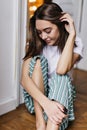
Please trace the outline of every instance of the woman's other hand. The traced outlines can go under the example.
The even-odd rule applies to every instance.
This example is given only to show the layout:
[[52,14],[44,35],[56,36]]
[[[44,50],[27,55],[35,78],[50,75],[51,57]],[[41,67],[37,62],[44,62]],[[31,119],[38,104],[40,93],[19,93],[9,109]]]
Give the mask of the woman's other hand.
[[53,123],[57,125],[57,124],[61,124],[63,119],[67,117],[67,116],[68,115],[64,114],[65,110],[65,107],[56,101],[48,100],[48,102],[46,102],[44,109],[44,110],[46,113],[48,117]]

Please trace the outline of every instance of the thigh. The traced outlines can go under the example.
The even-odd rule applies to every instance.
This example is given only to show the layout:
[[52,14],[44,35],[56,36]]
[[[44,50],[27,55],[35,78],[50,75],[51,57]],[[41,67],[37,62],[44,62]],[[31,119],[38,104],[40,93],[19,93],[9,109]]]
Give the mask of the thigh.
[[65,108],[68,108],[68,101],[67,103],[68,99],[68,94],[70,88],[71,88],[70,84],[71,86],[71,82],[70,79],[68,75],[59,75],[55,73],[55,74],[52,75],[49,85],[49,92],[48,97],[51,99],[55,100],[59,102],[63,105],[67,107]]

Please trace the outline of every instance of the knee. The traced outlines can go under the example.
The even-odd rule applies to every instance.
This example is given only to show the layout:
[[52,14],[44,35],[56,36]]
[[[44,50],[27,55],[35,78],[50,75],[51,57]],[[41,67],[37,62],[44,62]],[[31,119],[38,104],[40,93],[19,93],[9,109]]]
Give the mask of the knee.
[[35,68],[36,70],[41,68],[41,63],[40,59],[37,59],[36,61]]
[[47,69],[44,71],[47,71],[48,66],[48,62],[46,58],[42,56],[41,57],[37,57],[36,60],[35,68],[37,69],[42,68],[42,70]]

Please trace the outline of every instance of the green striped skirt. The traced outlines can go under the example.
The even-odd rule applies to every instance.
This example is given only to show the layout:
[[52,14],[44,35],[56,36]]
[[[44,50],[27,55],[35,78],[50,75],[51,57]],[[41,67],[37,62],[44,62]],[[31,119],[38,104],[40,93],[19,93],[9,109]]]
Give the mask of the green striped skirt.
[[[59,75],[55,73],[51,76],[50,82],[48,86],[48,64],[47,60],[44,56],[40,55],[33,57],[30,62],[29,67],[29,75],[32,79],[32,75],[36,62],[37,58],[41,59],[40,60],[42,72],[43,77],[44,85],[45,94],[49,99],[57,101],[66,107],[68,111],[67,110],[68,118],[64,119],[60,127],[60,130],[65,130],[68,126],[68,122],[73,120],[75,119],[74,114],[73,102],[75,98],[75,88],[72,84],[71,82],[71,78],[67,75]],[[30,113],[33,114],[35,113],[34,109],[34,105],[32,97],[26,92],[27,91],[23,89],[24,97],[24,101],[27,108]],[[47,122],[47,116],[45,112],[43,112],[44,118]]]

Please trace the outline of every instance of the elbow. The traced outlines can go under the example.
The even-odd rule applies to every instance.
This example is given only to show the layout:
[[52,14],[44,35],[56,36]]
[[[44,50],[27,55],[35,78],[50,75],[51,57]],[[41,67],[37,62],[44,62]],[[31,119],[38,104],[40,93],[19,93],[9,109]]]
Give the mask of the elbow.
[[65,75],[69,70],[70,72],[71,66],[70,66],[68,67],[64,68],[66,67],[61,67],[57,68],[56,73],[60,75]]
[[56,73],[60,75],[63,75],[67,73],[68,72],[64,69],[60,69],[60,68],[56,70]]

